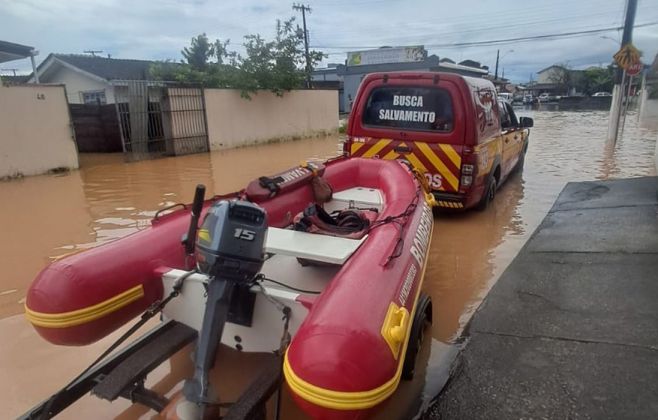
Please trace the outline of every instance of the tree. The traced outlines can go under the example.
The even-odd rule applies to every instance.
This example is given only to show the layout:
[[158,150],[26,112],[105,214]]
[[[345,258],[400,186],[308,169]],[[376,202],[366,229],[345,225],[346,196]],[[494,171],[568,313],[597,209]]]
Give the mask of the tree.
[[567,96],[572,85],[572,73],[566,64],[559,64],[561,65],[556,65],[550,70],[551,72],[548,77],[549,81],[557,85],[559,91],[563,92]]
[[190,39],[191,43],[190,47],[184,47],[181,53],[187,62],[193,69],[201,71],[206,69],[209,59],[215,55],[215,45],[220,42],[218,41],[214,44],[210,43],[206,34],[204,33]]
[[[305,69],[305,59],[303,45],[303,31],[298,25],[294,25],[294,17],[286,21],[277,20],[275,40],[267,42],[259,35],[246,35],[244,46],[246,50],[246,56],[238,59],[243,85],[239,87],[247,93],[254,92],[258,89],[268,89],[280,96],[285,92],[302,86],[306,76]],[[320,61],[324,55],[317,51],[309,51],[311,68]]]
[[230,38],[223,42],[218,39],[213,43],[213,54],[216,59],[217,64],[221,65],[223,64],[227,64],[235,66],[235,61],[238,53],[227,50],[230,43]]
[[591,95],[597,92],[611,92],[613,87],[613,71],[612,66],[608,66],[608,68],[591,67],[583,71],[583,77],[582,86],[579,87],[579,90],[589,95]]
[[[269,42],[258,34],[244,36],[245,55],[241,56],[228,48],[230,42],[217,40],[212,44],[204,33],[192,39],[191,46],[183,49],[182,53],[186,61],[177,66],[171,66],[172,63],[159,63],[151,67],[151,73],[156,79],[201,84],[207,87],[235,88],[241,90],[243,96],[248,98],[250,94],[262,89],[269,90],[281,96],[287,91],[302,87],[305,79],[305,60],[303,44],[303,31],[292,18],[286,21],[277,20],[275,39]],[[317,51],[309,51],[311,67],[323,59],[324,53]]]

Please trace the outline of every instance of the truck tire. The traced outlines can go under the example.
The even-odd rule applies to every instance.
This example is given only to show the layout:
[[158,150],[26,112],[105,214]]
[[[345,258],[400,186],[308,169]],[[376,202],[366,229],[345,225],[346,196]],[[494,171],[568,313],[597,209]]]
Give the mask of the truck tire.
[[515,172],[521,173],[523,171],[525,160],[525,156],[527,152],[527,146],[525,146],[523,151],[519,158],[519,159],[514,169],[514,173]]
[[412,380],[414,376],[415,372],[417,358],[421,348],[426,327],[431,323],[431,313],[432,307],[431,298],[426,294],[421,292],[418,300],[417,307],[414,317],[405,356],[401,377],[404,380]]
[[477,210],[482,211],[486,210],[489,206],[489,205],[494,199],[496,194],[497,186],[496,177],[492,176],[479,203],[476,208]]

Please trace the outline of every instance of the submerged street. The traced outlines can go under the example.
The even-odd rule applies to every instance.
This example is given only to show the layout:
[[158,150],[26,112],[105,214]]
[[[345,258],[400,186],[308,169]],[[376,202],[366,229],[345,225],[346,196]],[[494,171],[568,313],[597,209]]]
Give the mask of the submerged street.
[[[0,335],[5,338],[0,345],[0,359],[13,362],[3,365],[0,382],[3,410],[8,416],[17,416],[58,389],[85,367],[115,339],[116,334],[88,347],[78,348],[56,347],[41,339],[22,316],[26,288],[39,271],[53,259],[125,236],[146,226],[157,210],[174,203],[191,201],[195,185],[202,182],[210,193],[220,194],[242,188],[252,179],[277,172],[310,158],[322,159],[336,155],[340,136],[336,136],[270,144],[174,158],[125,163],[121,154],[81,155],[81,169],[70,173],[33,177],[0,183],[0,229],[6,238],[0,246],[0,263],[8,274],[0,287]],[[403,383],[392,399],[382,409],[382,418],[411,417],[439,391],[455,347],[455,341],[479,304],[549,210],[558,194],[567,182],[655,175],[653,159],[657,132],[638,128],[634,114],[628,114],[623,138],[613,147],[605,143],[608,113],[604,111],[580,112],[519,110],[517,114],[534,118],[524,172],[512,176],[500,189],[492,207],[483,212],[471,211],[461,214],[437,213],[423,290],[433,298],[432,340],[426,340],[420,361],[426,366],[412,383]],[[224,348],[216,372],[221,381],[220,396],[229,401],[237,395],[269,355],[242,354]],[[65,418],[97,417],[101,406],[104,418],[151,417],[153,413],[121,401],[111,405],[87,396],[60,417]],[[185,349],[160,367],[149,380],[160,391],[178,390],[192,365]],[[286,395],[283,399],[285,418],[303,417]]]

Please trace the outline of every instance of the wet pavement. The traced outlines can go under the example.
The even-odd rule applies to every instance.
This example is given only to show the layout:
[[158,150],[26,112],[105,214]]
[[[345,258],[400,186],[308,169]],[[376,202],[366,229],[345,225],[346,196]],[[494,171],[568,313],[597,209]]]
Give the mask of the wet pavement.
[[[0,245],[0,263],[5,274],[0,279],[0,335],[13,338],[0,343],[0,403],[8,416],[18,415],[54,391],[77,373],[111,342],[110,337],[85,348],[56,347],[39,338],[21,315],[27,287],[36,274],[51,259],[122,237],[147,225],[154,212],[170,203],[191,201],[195,184],[205,182],[210,192],[221,193],[239,189],[252,179],[290,167],[309,157],[322,158],[336,154],[338,137],[328,137],[126,164],[118,155],[82,155],[82,168],[69,174],[33,177],[0,184],[0,229],[5,239]],[[624,139],[615,147],[606,146],[607,112],[541,112],[521,111],[521,115],[535,117],[524,174],[511,177],[501,188],[493,206],[484,212],[437,216],[424,288],[434,299],[434,319],[429,344],[422,349],[420,373],[413,382],[403,384],[381,414],[381,418],[408,418],[428,403],[446,380],[446,369],[455,353],[453,344],[483,298],[546,214],[560,191],[568,181],[654,175],[653,153],[658,132],[638,129],[629,115]],[[268,355],[246,355],[227,351],[222,369],[223,378],[230,378],[222,390],[227,399],[237,393]],[[99,417],[104,418],[146,416],[151,415],[123,402],[112,404],[86,397],[61,418]],[[188,368],[189,357],[183,355],[160,367],[148,381],[163,391],[177,389]],[[288,398],[284,397],[285,418],[301,417]]]
[[658,417],[658,305],[658,176],[622,180],[572,183],[568,184],[545,219],[491,291],[469,324],[464,336],[466,349],[457,358],[449,384],[442,392],[430,418],[452,419],[533,418],[629,418],[645,419]]

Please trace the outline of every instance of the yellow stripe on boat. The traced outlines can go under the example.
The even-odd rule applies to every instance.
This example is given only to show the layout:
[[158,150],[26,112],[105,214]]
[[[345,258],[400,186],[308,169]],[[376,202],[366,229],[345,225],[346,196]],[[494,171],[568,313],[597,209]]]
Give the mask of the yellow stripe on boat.
[[[339,410],[361,410],[373,407],[381,403],[394,393],[398,386],[400,381],[411,330],[411,322],[409,322],[400,354],[404,356],[399,357],[397,370],[392,378],[378,387],[367,391],[338,391],[322,388],[305,381],[296,375],[289,363],[287,349],[284,357],[283,372],[287,383],[295,394],[309,402],[322,407]],[[430,247],[428,243],[420,280],[415,296],[413,309],[410,319],[414,319],[428,261]],[[434,226],[432,222],[432,228],[430,232],[431,239]]]
[[25,304],[25,315],[29,322],[36,326],[51,328],[65,328],[85,324],[106,316],[140,299],[144,296],[144,292],[143,285],[140,284],[98,304],[73,311],[60,313],[44,313],[31,310]]

